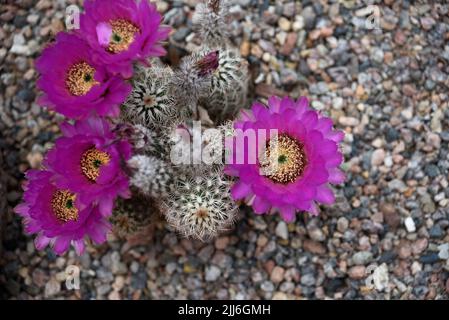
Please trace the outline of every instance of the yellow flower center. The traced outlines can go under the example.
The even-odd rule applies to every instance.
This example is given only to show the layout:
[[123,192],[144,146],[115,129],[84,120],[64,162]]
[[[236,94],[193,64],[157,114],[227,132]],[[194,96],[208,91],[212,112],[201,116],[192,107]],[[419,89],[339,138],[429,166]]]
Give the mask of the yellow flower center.
[[132,23],[127,20],[123,19],[116,19],[109,22],[112,28],[112,33],[110,41],[107,50],[112,53],[118,53],[127,50],[134,40],[135,33],[140,32],[140,29]]
[[306,166],[307,162],[306,156],[303,145],[296,139],[284,134],[280,134],[277,139],[273,139],[268,141],[264,156],[262,156],[261,167],[267,177],[276,183],[287,184],[296,181],[296,179],[302,175]]
[[57,219],[61,222],[65,223],[69,221],[76,221],[78,218],[78,210],[75,206],[76,195],[68,191],[64,190],[57,190],[52,197],[51,204],[53,212]]
[[81,96],[87,94],[93,86],[100,83],[94,80],[95,69],[85,62],[75,63],[67,72],[66,85],[70,93],[75,96]]
[[101,166],[109,163],[110,159],[110,155],[93,147],[83,153],[81,159],[81,170],[83,174],[86,178],[92,182],[96,181],[100,174],[100,170]]

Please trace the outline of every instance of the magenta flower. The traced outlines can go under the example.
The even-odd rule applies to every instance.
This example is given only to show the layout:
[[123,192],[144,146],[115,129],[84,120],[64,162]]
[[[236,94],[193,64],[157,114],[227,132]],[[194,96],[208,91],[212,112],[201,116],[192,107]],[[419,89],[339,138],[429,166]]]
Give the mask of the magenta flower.
[[80,33],[88,42],[94,52],[94,57],[98,63],[104,64],[108,69],[115,74],[121,73],[123,77],[128,78],[132,77],[132,62],[137,60],[145,63],[148,57],[162,56],[166,53],[160,42],[167,38],[170,31],[170,27],[160,26],[162,18],[158,12],[155,5],[146,0],[142,0],[137,4],[135,0],[86,0],[84,4],[85,12],[80,19]]
[[[225,173],[239,178],[232,188],[231,192],[234,200],[243,199],[254,207],[254,211],[258,214],[279,212],[285,221],[291,221],[297,211],[307,211],[313,214],[318,214],[316,203],[330,204],[334,202],[334,195],[328,184],[341,184],[345,178],[343,173],[338,168],[343,160],[343,156],[338,150],[338,145],[344,137],[344,132],[332,130],[333,124],[331,119],[323,116],[309,107],[307,98],[302,97],[296,102],[288,97],[281,99],[273,96],[269,101],[269,108],[257,103],[252,106],[252,110],[243,112],[240,120],[233,125],[235,129],[234,146],[239,135],[243,135],[248,130],[255,130],[256,144],[247,143],[243,149],[245,158],[240,164],[236,163],[238,150],[233,153],[233,162],[226,167]],[[270,143],[276,142],[275,138],[268,133],[271,128],[277,130],[277,151],[276,156],[270,156]],[[257,135],[258,129],[266,134],[266,138]],[[259,144],[267,148],[257,148],[260,139],[266,139]],[[250,156],[254,156],[255,161],[250,161]]]
[[118,116],[120,112],[120,106],[128,96],[132,89],[131,85],[125,83],[121,77],[108,74],[104,65],[95,63],[92,59],[92,51],[85,41],[75,35],[61,32],[56,36],[56,43],[46,48],[35,64],[41,76],[36,85],[45,93],[40,100],[40,104],[45,105],[70,118],[84,118],[95,113],[101,116]]
[[84,121],[78,121],[73,125],[67,123],[61,124],[62,137],[56,140],[54,148],[48,152],[47,157],[44,164],[55,172],[55,183],[59,188],[71,190],[79,194],[80,199],[84,202],[98,204],[100,213],[104,216],[109,216],[112,212],[114,201],[118,195],[127,199],[130,195],[128,177],[122,169],[124,164],[131,156],[131,146],[128,142],[117,137],[111,130],[107,122],[98,118],[90,118]]
[[90,238],[97,244],[105,243],[107,233],[111,228],[110,224],[99,212],[97,208],[82,202],[80,198],[76,194],[64,189],[60,189],[55,186],[53,179],[53,174],[49,171],[35,170],[31,170],[26,173],[27,181],[24,186],[24,191],[23,202],[15,208],[15,212],[24,218],[25,232],[28,234],[37,234],[35,241],[35,245],[38,250],[44,249],[47,245],[51,245],[56,253],[61,255],[69,249],[70,244],[72,244],[77,254],[82,255],[85,248],[85,238]]

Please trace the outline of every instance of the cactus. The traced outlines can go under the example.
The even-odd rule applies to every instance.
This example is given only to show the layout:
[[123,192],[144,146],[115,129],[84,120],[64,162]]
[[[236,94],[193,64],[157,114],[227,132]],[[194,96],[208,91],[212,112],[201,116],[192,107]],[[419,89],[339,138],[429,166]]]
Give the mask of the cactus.
[[231,199],[229,190],[230,182],[218,171],[207,172],[191,172],[177,177],[173,188],[168,197],[163,203],[162,211],[171,227],[173,228],[184,236],[198,239],[204,241],[211,239],[221,232],[229,229],[233,224],[236,218],[237,206]]

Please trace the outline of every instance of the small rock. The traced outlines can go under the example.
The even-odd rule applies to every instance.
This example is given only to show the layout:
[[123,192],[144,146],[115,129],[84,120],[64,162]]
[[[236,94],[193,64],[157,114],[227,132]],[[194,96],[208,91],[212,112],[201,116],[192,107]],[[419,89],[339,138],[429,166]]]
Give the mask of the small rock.
[[277,225],[275,230],[275,234],[280,238],[286,240],[288,240],[288,229],[287,225],[284,221],[280,221]]
[[415,223],[412,217],[408,216],[410,217],[405,218],[404,222],[406,229],[409,233],[412,233],[416,231],[416,228]]
[[382,149],[377,149],[372,153],[371,160],[371,165],[374,167],[381,166],[379,165],[383,164],[386,154],[384,150]]
[[446,243],[438,246],[438,251],[439,249],[438,255],[440,259],[445,260],[449,259],[449,243]]
[[274,296],[273,294],[272,300],[287,300],[288,298],[288,297],[285,293],[281,292],[276,292],[275,294],[274,292]]
[[286,40],[280,53],[286,56],[289,56],[293,51],[296,46],[297,40],[297,34],[293,32],[289,33],[288,34]]
[[307,240],[304,240],[303,246],[304,250],[308,251],[315,254],[319,254],[322,255],[326,253],[326,249],[321,243],[314,241],[306,239]]
[[220,237],[215,240],[215,248],[219,250],[223,250],[227,248],[228,245],[230,240],[229,237]]
[[303,18],[306,29],[309,30],[313,29],[315,26],[316,14],[313,8],[314,7],[308,6],[304,8],[301,14],[301,15]]
[[53,278],[45,284],[45,290],[44,294],[47,299],[56,295],[60,292],[61,288],[61,284],[55,279]]
[[205,273],[205,280],[209,282],[213,282],[217,280],[220,276],[221,274],[221,270],[217,267],[213,265],[211,266],[206,268]]
[[289,32],[291,28],[291,23],[287,18],[283,17],[281,17],[278,22],[279,27],[284,31]]
[[417,239],[412,245],[412,250],[415,255],[419,255],[427,249],[428,245],[428,239],[426,238],[419,238],[421,239]]
[[424,30],[428,30],[432,29],[432,28],[435,24],[435,20],[433,18],[429,17],[422,17],[420,20],[422,26]]
[[440,258],[438,253],[431,252],[433,253],[429,253],[420,257],[419,261],[425,264],[432,264],[438,262]]
[[382,291],[389,286],[389,279],[388,268],[386,264],[387,263],[383,263],[373,271],[373,282],[375,287],[378,291]]
[[444,236],[444,232],[442,228],[437,224],[437,225],[432,226],[429,231],[429,235],[431,238],[435,238],[438,239],[443,237]]
[[273,292],[275,287],[273,283],[269,281],[264,281],[261,286],[261,289],[266,292]]
[[424,167],[424,172],[425,170],[426,175],[432,178],[433,178],[437,177],[440,173],[438,166],[437,166],[433,164],[429,164]]
[[285,270],[281,267],[279,266],[275,266],[272,271],[270,276],[270,280],[274,283],[280,283],[283,279]]
[[356,253],[351,257],[355,265],[365,265],[370,262],[371,262],[373,258],[373,254],[369,251],[361,251]]
[[396,210],[395,206],[393,204],[389,203],[383,203],[380,205],[380,209],[383,215],[385,221],[390,227],[394,229],[398,227],[400,225],[401,219],[399,215]]
[[363,278],[366,277],[366,271],[365,266],[355,266],[351,268],[350,268],[348,273],[350,277],[350,278],[358,280]]
[[296,84],[298,80],[298,76],[296,71],[289,69],[282,69],[280,73],[281,81],[282,85],[290,86]]
[[306,274],[302,276],[300,281],[302,285],[307,286],[313,286],[315,283],[315,277],[311,274]]
[[343,116],[339,118],[339,123],[344,126],[347,126],[354,127],[358,125],[359,125],[359,120],[357,118],[351,117],[350,117]]
[[326,238],[326,237],[320,228],[316,227],[311,227],[308,231],[308,233],[311,239],[315,241],[321,242],[325,240]]
[[410,257],[412,253],[412,248],[408,242],[405,242],[401,243],[398,249],[398,254],[401,259],[406,259]]
[[337,222],[337,230],[342,233],[344,233],[347,229],[349,224],[348,219],[347,219],[344,217],[340,217]]

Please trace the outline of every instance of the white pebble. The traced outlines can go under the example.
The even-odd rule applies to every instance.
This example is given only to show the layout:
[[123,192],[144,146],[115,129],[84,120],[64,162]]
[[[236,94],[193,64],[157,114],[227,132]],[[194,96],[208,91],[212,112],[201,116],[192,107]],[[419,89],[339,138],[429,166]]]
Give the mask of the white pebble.
[[444,243],[446,244],[439,245],[438,248],[439,252],[438,255],[440,259],[445,260],[449,259],[449,243]]
[[407,217],[404,222],[406,228],[409,233],[412,233],[416,231],[416,228],[415,223],[412,217]]

